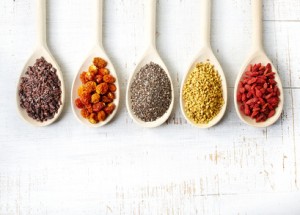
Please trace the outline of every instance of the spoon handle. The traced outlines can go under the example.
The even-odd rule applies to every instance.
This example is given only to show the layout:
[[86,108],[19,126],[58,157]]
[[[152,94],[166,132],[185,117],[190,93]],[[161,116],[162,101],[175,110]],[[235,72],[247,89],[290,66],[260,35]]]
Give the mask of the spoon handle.
[[203,47],[210,47],[210,32],[211,14],[211,0],[202,0],[201,3],[201,26],[202,28],[200,41],[201,41]]
[[262,0],[252,0],[252,6],[253,26],[253,49],[258,50],[256,49],[260,50],[263,49],[262,28]]
[[147,44],[151,47],[155,47],[156,39],[156,0],[146,0],[145,8],[146,20],[145,27],[146,25],[146,44]]
[[46,0],[36,0],[37,12],[37,22],[36,20],[37,26],[37,46],[42,46],[46,47],[47,46],[46,41]]
[[102,47],[102,39],[103,35],[102,34],[103,16],[103,0],[94,0],[95,2],[95,25],[94,27],[96,32],[95,35],[95,45]]

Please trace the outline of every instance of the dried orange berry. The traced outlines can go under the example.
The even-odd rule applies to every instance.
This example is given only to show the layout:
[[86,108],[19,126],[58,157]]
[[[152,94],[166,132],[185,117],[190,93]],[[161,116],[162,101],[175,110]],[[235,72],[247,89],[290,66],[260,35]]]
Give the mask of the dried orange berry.
[[102,68],[100,69],[99,70],[99,74],[103,75],[101,76],[107,75],[111,72],[106,68]]
[[115,94],[111,92],[109,92],[108,94],[107,92],[107,97],[112,100],[115,99]]
[[88,118],[90,114],[87,109],[82,109],[81,112],[81,116],[85,118]]
[[77,98],[75,101],[75,103],[76,107],[80,109],[84,108],[84,104],[81,102],[80,98]]
[[93,113],[93,111],[92,104],[89,104],[84,107],[88,110],[89,113]]
[[99,122],[98,119],[97,115],[94,113],[92,113],[89,117],[89,122],[93,124],[97,124]]
[[86,72],[86,75],[85,76],[86,80],[91,81],[93,81],[95,76],[95,74],[91,72]]
[[106,93],[108,90],[108,84],[106,83],[102,83],[96,86],[96,91],[97,93],[102,95]]
[[78,89],[77,92],[79,97],[80,96],[83,94],[84,90],[84,88],[82,84]]
[[99,102],[100,100],[100,95],[98,93],[94,93],[91,98],[91,102],[94,104]]
[[80,75],[80,79],[83,84],[84,84],[89,81],[88,80],[86,77],[86,72],[82,72]]
[[90,66],[88,71],[93,74],[96,74],[98,72],[98,68],[94,65],[92,65]]
[[92,108],[93,106],[93,112],[99,113],[97,112],[99,112],[105,107],[105,103],[101,102],[97,102],[99,103],[93,104]]
[[109,69],[106,68],[107,62],[103,59],[99,57],[95,57],[93,61],[93,65],[89,66],[88,71],[80,73],[80,79],[83,84],[79,87],[77,92],[79,97],[75,100],[75,104],[77,108],[81,109],[81,113],[82,117],[88,119],[90,123],[95,124],[106,119],[108,115],[112,113],[116,106],[112,103],[115,98],[116,97],[114,93],[117,89],[115,84],[113,84],[117,79],[111,75]]
[[100,121],[104,121],[106,118],[106,113],[104,111],[100,111],[97,115],[98,120]]
[[96,89],[96,84],[97,86],[96,82],[92,81],[90,81],[83,85],[85,91],[89,93],[91,93],[95,91]]
[[93,63],[96,67],[101,68],[105,68],[107,65],[107,63],[104,59],[97,57],[95,59],[94,57]]
[[81,96],[80,97],[81,102],[85,105],[88,105],[89,104],[91,99],[91,95],[87,92],[83,92]]
[[111,114],[114,110],[115,109],[115,105],[112,103],[111,103],[107,105],[108,106],[104,108],[104,110],[107,115]]
[[115,78],[113,76],[109,75],[104,75],[103,77],[103,81],[107,83],[110,83],[111,84],[115,82]]
[[109,86],[109,91],[111,92],[115,92],[117,88],[116,88],[115,84],[111,84],[107,85]]
[[111,99],[106,96],[102,96],[101,101],[105,103],[111,103],[112,101],[112,99]]
[[103,75],[97,75],[95,76],[95,80],[99,85],[101,83],[103,79]]

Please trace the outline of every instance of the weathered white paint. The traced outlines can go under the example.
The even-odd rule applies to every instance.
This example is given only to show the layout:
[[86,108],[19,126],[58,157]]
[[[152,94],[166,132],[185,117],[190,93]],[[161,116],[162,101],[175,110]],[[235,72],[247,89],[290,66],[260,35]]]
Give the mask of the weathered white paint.
[[102,128],[90,129],[78,123],[72,114],[69,100],[72,79],[92,45],[92,0],[48,0],[48,45],[63,70],[66,83],[67,99],[66,107],[60,120],[48,128],[33,128],[24,123],[17,115],[14,96],[18,75],[31,52],[35,41],[35,6],[32,0],[1,0],[0,5],[0,201],[0,215],[25,214],[173,214],[300,214],[300,184],[300,69],[299,65],[300,51],[300,0],[264,0],[264,35],[266,51],[279,71],[283,82],[286,101],[282,117],[275,125],[265,129],[257,129],[245,125],[238,119],[233,106],[233,87],[235,78],[250,48],[251,38],[251,0],[213,0],[212,23],[212,47],[224,69],[229,85],[229,100],[228,111],[219,125],[207,130],[200,130],[187,124],[180,112],[178,100],[179,84],[187,67],[200,47],[199,8],[201,2],[194,0],[159,0],[157,15],[157,47],[172,75],[177,98],[174,112],[166,125],[155,129],[140,128],[132,122],[125,108],[124,92],[129,75],[143,51],[144,0],[106,0],[104,18],[104,45],[120,75],[122,95],[120,109],[114,121]]

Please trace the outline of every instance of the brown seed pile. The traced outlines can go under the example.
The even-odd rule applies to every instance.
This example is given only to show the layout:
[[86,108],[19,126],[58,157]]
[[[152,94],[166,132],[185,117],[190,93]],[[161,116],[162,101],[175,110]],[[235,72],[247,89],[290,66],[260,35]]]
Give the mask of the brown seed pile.
[[61,90],[61,82],[58,77],[56,73],[56,69],[42,57],[36,60],[36,63],[32,66],[28,67],[24,77],[22,77],[20,82],[19,89],[20,106],[27,111],[28,116],[38,121],[43,122],[53,118],[58,111],[62,103],[61,98],[62,91]]
[[140,119],[146,122],[154,121],[159,118],[163,116],[168,109],[171,103],[172,96],[171,83],[165,71],[157,64],[152,62],[142,67],[138,73],[135,76],[130,88],[132,109],[135,115]]

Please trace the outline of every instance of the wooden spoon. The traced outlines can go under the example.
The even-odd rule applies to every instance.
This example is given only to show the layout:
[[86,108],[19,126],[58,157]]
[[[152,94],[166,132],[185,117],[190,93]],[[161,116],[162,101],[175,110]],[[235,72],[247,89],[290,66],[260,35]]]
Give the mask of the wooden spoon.
[[[202,15],[201,22],[202,30],[201,37],[202,47],[199,53],[197,54],[185,75],[182,82],[180,94],[180,98],[181,110],[185,118],[188,122],[194,126],[201,128],[208,128],[213,126],[219,122],[222,118],[226,110],[227,102],[227,85],[225,76],[222,68],[214,54],[211,47],[210,40],[210,33],[211,11],[211,0],[202,0],[201,7],[201,17]],[[184,106],[183,91],[184,86],[190,74],[199,62],[208,62],[214,66],[221,78],[222,84],[223,95],[224,103],[220,111],[209,123],[205,124],[197,124],[187,116],[185,110]]]
[[[37,126],[46,126],[52,124],[58,118],[62,111],[64,106],[65,96],[65,90],[63,76],[61,71],[58,65],[48,49],[46,37],[46,0],[36,0],[37,9],[36,13],[37,13],[36,21],[37,25],[37,41],[35,50],[31,56],[26,63],[20,75],[17,87],[17,93],[16,97],[17,99],[18,111],[20,114],[21,118],[32,125]],[[28,67],[35,65],[36,59],[44,57],[47,62],[52,64],[53,67],[57,69],[56,73],[58,77],[61,82],[61,92],[62,90],[61,99],[62,103],[58,111],[53,118],[46,121],[42,122],[37,121],[28,116],[26,110],[20,107],[20,98],[18,93],[20,81],[22,77],[24,77]]]
[[[271,62],[271,61],[267,56],[263,48],[262,29],[263,31],[262,22],[262,0],[252,0],[252,5],[253,27],[253,41],[251,53],[247,59],[242,67],[238,76],[236,80],[234,92],[234,96],[235,108],[238,115],[241,120],[247,124],[256,127],[266,127],[271,125],[277,121],[281,114],[283,107],[284,98],[283,94],[283,90],[280,78],[276,69]],[[274,116],[268,119],[264,122],[257,122],[253,119],[240,111],[240,103],[238,102],[236,97],[239,83],[244,76],[245,71],[249,64],[257,64],[260,63],[263,65],[267,65],[269,62],[272,66],[272,70],[275,74],[275,80],[280,91],[281,92],[280,97],[280,101],[277,108],[276,107],[276,112]]]
[[[172,81],[169,73],[167,68],[158,53],[156,49],[156,29],[155,31],[156,25],[156,0],[146,0],[147,4],[146,5],[146,21],[145,25],[147,30],[146,35],[146,40],[147,48],[145,52],[134,71],[131,75],[128,82],[126,93],[126,104],[129,114],[133,121],[143,127],[155,127],[159,126],[165,122],[169,117],[172,111],[174,103],[174,91]],[[151,122],[147,122],[143,121],[137,117],[134,113],[132,109],[131,98],[130,88],[135,76],[140,70],[144,66],[151,62],[153,62],[161,66],[167,75],[170,81],[172,94],[171,103],[168,109],[164,115],[156,120]]]
[[[120,94],[119,87],[119,83],[117,74],[112,63],[108,57],[104,49],[102,41],[102,24],[103,0],[95,0],[95,27],[94,27],[96,31],[94,40],[95,44],[91,51],[79,70],[73,82],[71,94],[71,101],[73,112],[76,118],[82,123],[90,127],[98,127],[103,126],[112,120],[116,113],[119,105]],[[83,71],[87,71],[90,65],[92,65],[94,57],[100,57],[107,61],[107,67],[110,71],[110,74],[116,78],[115,84],[117,89],[115,93],[116,97],[113,102],[116,107],[112,114],[107,117],[105,121],[100,122],[96,124],[92,124],[86,119],[81,116],[81,110],[77,108],[74,102],[78,96],[77,92],[82,83],[80,79],[80,75]]]

